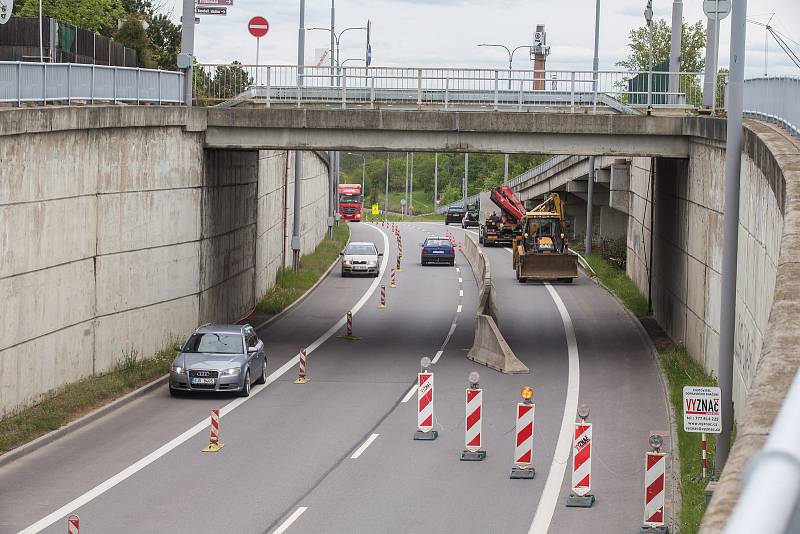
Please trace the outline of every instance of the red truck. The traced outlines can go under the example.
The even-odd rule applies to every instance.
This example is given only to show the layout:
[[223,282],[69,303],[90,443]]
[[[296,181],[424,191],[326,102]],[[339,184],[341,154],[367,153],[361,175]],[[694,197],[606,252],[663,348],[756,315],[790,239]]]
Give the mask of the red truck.
[[362,215],[362,208],[363,198],[361,188],[361,184],[339,184],[338,188],[339,200],[339,214],[342,219],[349,221],[361,221]]

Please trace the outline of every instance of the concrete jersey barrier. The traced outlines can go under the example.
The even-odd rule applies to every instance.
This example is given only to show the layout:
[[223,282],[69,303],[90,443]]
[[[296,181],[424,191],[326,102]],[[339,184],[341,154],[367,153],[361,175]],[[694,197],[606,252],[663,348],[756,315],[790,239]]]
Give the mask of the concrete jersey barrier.
[[504,338],[496,323],[496,313],[492,296],[491,269],[490,264],[479,247],[474,237],[467,233],[464,241],[463,252],[469,263],[479,287],[479,304],[475,319],[475,332],[473,345],[468,353],[467,358],[487,366],[498,371],[509,374],[528,373],[529,369],[517,358]]

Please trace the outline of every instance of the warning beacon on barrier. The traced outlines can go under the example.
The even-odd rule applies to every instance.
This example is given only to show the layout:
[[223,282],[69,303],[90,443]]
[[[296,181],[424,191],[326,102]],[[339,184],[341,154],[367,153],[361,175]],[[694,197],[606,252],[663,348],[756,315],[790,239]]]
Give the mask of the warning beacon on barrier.
[[590,412],[588,405],[580,404],[578,408],[578,415],[582,421],[575,423],[572,453],[572,477],[571,492],[566,501],[566,507],[591,507],[596,498],[591,493],[592,423],[585,422]]
[[479,373],[474,371],[469,374],[468,379],[469,385],[466,391],[465,441],[465,448],[462,452],[460,460],[464,461],[482,461],[486,456],[486,451],[482,449],[482,390],[479,386]]
[[511,479],[531,479],[535,478],[535,470],[532,464],[533,440],[535,406],[532,401],[533,397],[533,389],[527,386],[520,391],[523,402],[516,404],[516,416],[514,462],[510,476]]
[[414,440],[435,440],[438,436],[438,432],[433,429],[433,397],[434,375],[431,369],[431,359],[428,357],[423,357],[420,362],[421,370],[418,374],[417,390],[418,408],[418,417],[417,430],[414,435]]
[[665,494],[666,454],[659,451],[663,444],[663,438],[660,434],[652,433],[649,439],[649,443],[653,451],[646,453],[645,476],[644,521],[639,534],[668,534],[669,530],[665,523],[665,511],[664,504]]

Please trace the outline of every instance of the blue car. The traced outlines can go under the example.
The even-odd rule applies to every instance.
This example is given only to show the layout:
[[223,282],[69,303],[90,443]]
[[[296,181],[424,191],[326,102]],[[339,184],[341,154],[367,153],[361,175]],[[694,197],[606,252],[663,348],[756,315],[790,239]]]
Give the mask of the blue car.
[[435,263],[454,265],[455,261],[455,250],[451,242],[447,239],[443,237],[428,237],[422,245],[421,258],[421,263],[423,266],[428,264]]

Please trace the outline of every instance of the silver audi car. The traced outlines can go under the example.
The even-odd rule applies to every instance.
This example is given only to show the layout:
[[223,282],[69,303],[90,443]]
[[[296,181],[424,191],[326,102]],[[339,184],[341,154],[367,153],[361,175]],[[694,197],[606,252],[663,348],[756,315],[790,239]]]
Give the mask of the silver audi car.
[[367,274],[377,278],[380,271],[380,264],[383,253],[379,253],[374,243],[369,242],[352,242],[347,245],[344,251],[340,253],[342,257],[342,261],[341,272],[343,277],[352,274]]
[[169,390],[171,395],[175,396],[183,392],[238,392],[241,397],[249,396],[252,384],[260,384],[266,382],[267,370],[267,358],[263,343],[250,325],[218,325],[208,324],[198,328],[180,349],[180,353],[172,363],[169,380]]

